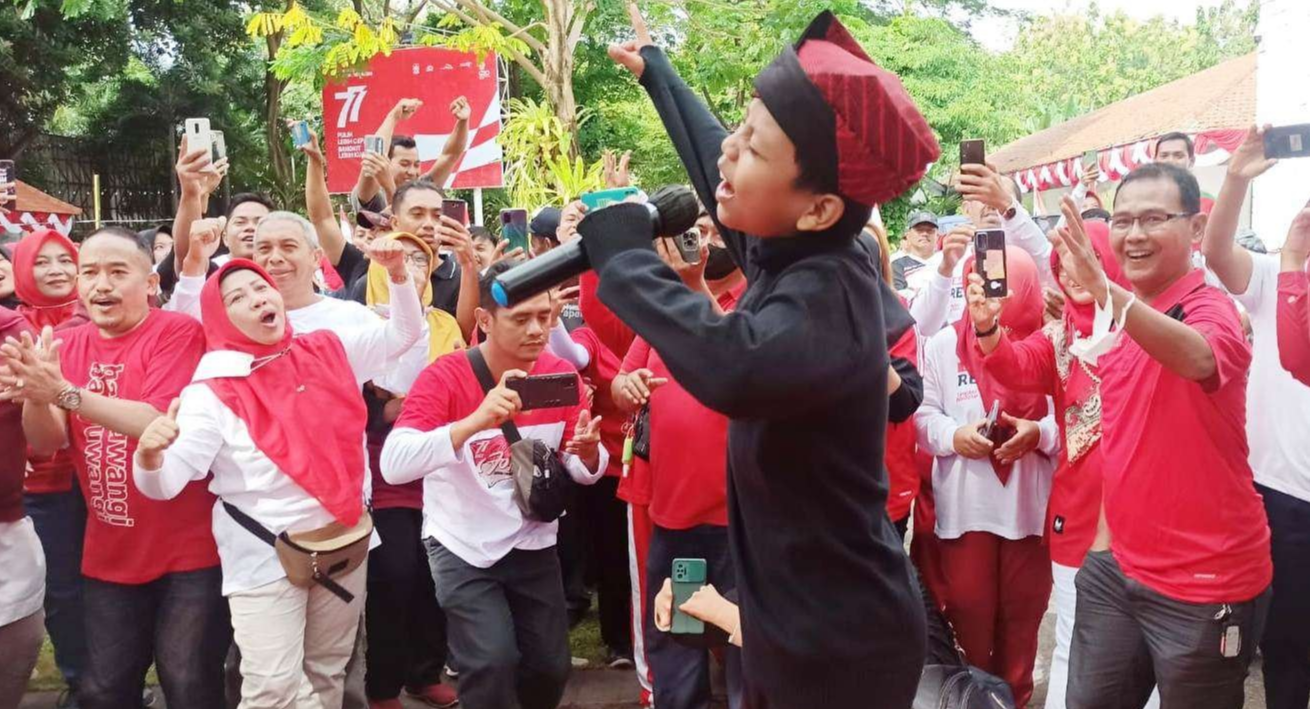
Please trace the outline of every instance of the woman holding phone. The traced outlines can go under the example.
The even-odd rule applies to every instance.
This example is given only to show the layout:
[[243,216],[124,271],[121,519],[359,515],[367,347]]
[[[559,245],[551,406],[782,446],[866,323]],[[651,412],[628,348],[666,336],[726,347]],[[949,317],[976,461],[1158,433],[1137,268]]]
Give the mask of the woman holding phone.
[[[1050,593],[1050,564],[1042,536],[1054,462],[1061,443],[1047,396],[1006,386],[985,371],[978,341],[1005,330],[1018,339],[1040,330],[1044,308],[1036,265],[1026,251],[1008,246],[1006,256],[1008,296],[995,301],[987,319],[965,317],[931,338],[921,354],[920,367],[924,377],[924,400],[915,418],[919,446],[937,459],[932,484],[936,515],[936,532],[945,587],[942,603],[969,663],[1004,679],[1011,687],[1017,706],[1027,706],[1033,687],[1032,675],[1038,646],[1038,632]],[[982,278],[973,274],[975,261],[967,262],[964,277],[981,289]]]

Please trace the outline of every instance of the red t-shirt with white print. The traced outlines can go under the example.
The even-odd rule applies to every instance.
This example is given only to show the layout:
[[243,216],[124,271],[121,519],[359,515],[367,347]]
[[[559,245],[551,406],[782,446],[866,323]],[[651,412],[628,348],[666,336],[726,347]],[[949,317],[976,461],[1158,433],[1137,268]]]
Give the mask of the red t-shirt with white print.
[[[457,458],[451,463],[424,476],[424,537],[431,536],[470,565],[486,569],[514,549],[536,550],[553,546],[556,540],[557,522],[544,523],[523,518],[513,499],[513,482],[509,445],[498,427],[473,434],[455,454]],[[464,350],[441,356],[422,372],[407,396],[401,415],[393,428],[432,432],[454,423],[474,413],[486,397]],[[572,438],[580,414],[586,407],[585,400],[574,406],[533,410],[520,413],[513,419],[521,437],[536,439],[561,452]],[[544,350],[528,375],[532,376],[578,372],[572,365]],[[569,456],[565,465],[580,466],[581,462]]]
[[[211,529],[211,515],[215,498],[202,483],[189,485],[174,499],[160,502],[146,497],[137,490],[131,475],[136,441],[70,413],[71,450],[88,511],[82,569],[87,577],[120,584],[144,584],[168,574],[218,566],[219,560]],[[106,397],[145,402],[164,412],[189,382],[204,351],[203,326],[187,315],[151,309],[144,321],[130,333],[116,338],[104,338],[92,323],[62,333],[61,364],[64,377],[72,384]]]

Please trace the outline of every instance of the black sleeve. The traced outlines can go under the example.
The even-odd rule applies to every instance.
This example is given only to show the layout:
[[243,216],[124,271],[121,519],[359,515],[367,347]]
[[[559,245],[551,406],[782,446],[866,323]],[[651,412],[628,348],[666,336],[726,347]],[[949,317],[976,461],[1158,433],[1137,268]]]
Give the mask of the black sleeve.
[[333,265],[343,280],[347,289],[351,287],[355,280],[359,279],[362,275],[367,273],[367,266],[368,260],[361,250],[347,241],[342,251],[337,263]]
[[653,231],[648,213],[641,205],[618,205],[587,215],[579,226],[590,261],[600,274],[599,298],[657,350],[680,385],[708,407],[733,418],[768,418],[795,415],[830,404],[845,396],[854,378],[875,375],[854,362],[878,346],[863,339],[883,331],[866,327],[866,309],[877,306],[879,280],[859,253],[811,259],[792,265],[763,299],[748,311],[719,314],[710,299],[687,288],[676,273],[661,260],[652,247]]
[[893,278],[893,287],[898,291],[904,290],[908,287],[908,283],[905,271],[905,259],[898,259],[892,262]]
[[649,45],[640,52],[646,64],[640,82],[647,91],[702,203],[710,213],[734,260],[749,280],[754,278],[746,254],[747,236],[725,227],[718,221],[715,195],[720,179],[717,163],[722,151],[722,143],[728,132],[676,72],[661,49]]
[[159,276],[159,288],[162,293],[171,294],[177,283],[178,277],[175,262],[176,258],[174,249],[171,247],[167,255],[157,266],[156,272]]
[[893,356],[890,363],[902,380],[901,386],[889,398],[889,421],[893,423],[904,422],[914,415],[922,401],[924,389],[922,377],[913,363],[904,358]]

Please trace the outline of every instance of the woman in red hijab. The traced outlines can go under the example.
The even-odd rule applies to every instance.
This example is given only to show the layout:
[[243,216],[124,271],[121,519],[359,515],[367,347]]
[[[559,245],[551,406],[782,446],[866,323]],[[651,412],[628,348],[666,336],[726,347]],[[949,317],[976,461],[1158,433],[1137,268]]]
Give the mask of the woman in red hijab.
[[[81,561],[86,519],[85,502],[74,481],[74,465],[69,452],[65,450],[48,457],[29,453],[28,471],[23,483],[26,504],[44,548],[47,564],[46,625],[54,646],[57,664],[69,688],[70,695],[75,698],[87,651],[83,625],[81,593]],[[29,234],[12,246],[12,271],[14,291],[19,303],[16,308],[37,333],[49,325],[58,333],[83,325],[88,321],[77,292],[78,254],[76,245],[57,230],[45,229]]]
[[[134,479],[141,492],[154,499],[172,499],[190,482],[210,478],[209,489],[218,496],[212,522],[223,571],[223,594],[229,598],[235,641],[242,652],[242,707],[299,705],[296,698],[314,695],[325,706],[341,706],[345,673],[364,603],[367,562],[365,555],[341,572],[328,571],[329,581],[297,586],[268,536],[286,533],[298,539],[334,540],[333,549],[350,540],[366,552],[372,524],[364,505],[366,474],[364,439],[367,412],[356,383],[355,368],[373,366],[359,357],[375,348],[376,328],[358,335],[322,330],[295,337],[280,294],[269,275],[252,262],[234,258],[208,279],[200,295],[208,348],[191,383],[169,409],[143,432],[135,458]],[[422,312],[413,287],[394,288],[390,326],[418,337],[422,332]],[[401,247],[374,244],[373,260],[388,270],[394,283],[410,284]]]
[[[1056,646],[1050,676],[1048,707],[1063,707],[1074,618],[1075,601],[1074,578],[1097,533],[1102,493],[1102,474],[1100,460],[1100,380],[1095,363],[1082,360],[1069,351],[1074,342],[1092,337],[1095,306],[1091,294],[1060,267],[1058,252],[1051,251],[1051,264],[1066,299],[1062,319],[1028,334],[1000,331],[978,340],[979,353],[985,353],[986,377],[1027,394],[1053,396],[1063,445],[1048,504],[1045,527],[1052,564],[1057,610]],[[1084,222],[1075,211],[1066,208],[1069,229],[1083,229],[1091,241],[1109,279],[1125,287],[1129,287],[1110,247],[1108,227],[1103,221]],[[1003,302],[985,298],[979,278],[973,277],[966,291],[972,327],[985,331]]]
[[[1038,630],[1050,596],[1050,561],[1042,542],[1046,505],[1059,446],[1058,430],[1045,395],[1009,387],[986,373],[978,340],[1003,330],[1020,340],[1041,329],[1044,305],[1036,265],[1027,253],[1013,246],[1006,249],[1008,293],[987,323],[978,327],[968,316],[929,339],[920,357],[920,369],[924,377],[924,400],[915,418],[919,446],[937,459],[932,483],[941,571],[945,581],[944,608],[969,663],[1001,677],[1011,686],[1017,706],[1026,706],[1032,692]],[[964,272],[967,279],[975,266],[970,260]]]

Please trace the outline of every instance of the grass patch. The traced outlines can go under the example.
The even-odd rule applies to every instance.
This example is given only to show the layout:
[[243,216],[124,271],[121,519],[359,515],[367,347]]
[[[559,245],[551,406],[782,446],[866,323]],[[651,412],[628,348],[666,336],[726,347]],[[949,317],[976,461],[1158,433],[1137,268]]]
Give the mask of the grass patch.
[[587,659],[590,663],[587,669],[599,669],[604,668],[608,651],[601,637],[598,617],[590,611],[581,623],[570,632],[570,646],[572,656]]

